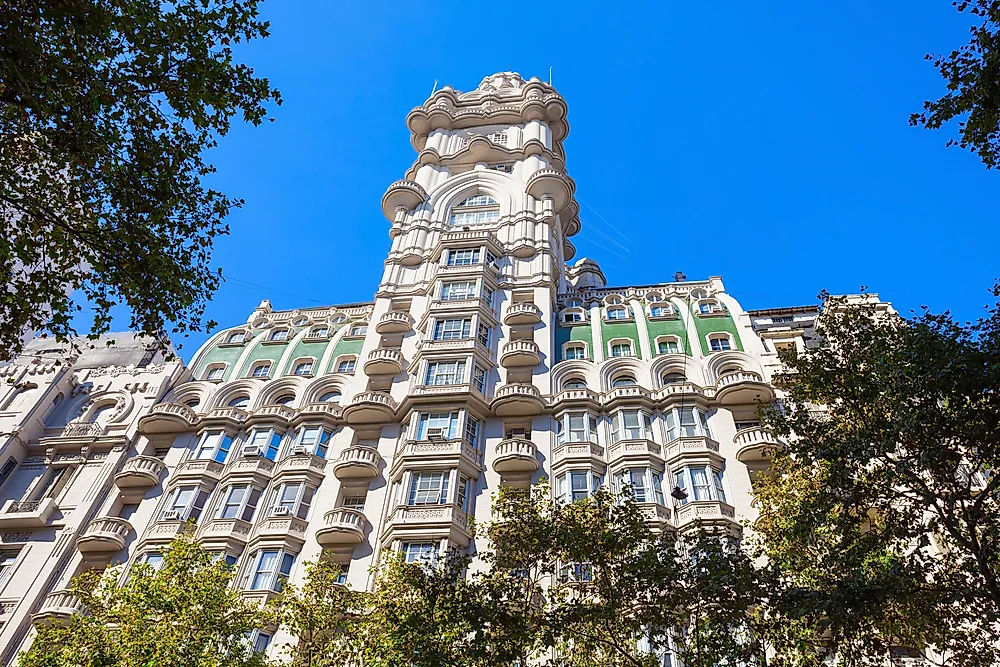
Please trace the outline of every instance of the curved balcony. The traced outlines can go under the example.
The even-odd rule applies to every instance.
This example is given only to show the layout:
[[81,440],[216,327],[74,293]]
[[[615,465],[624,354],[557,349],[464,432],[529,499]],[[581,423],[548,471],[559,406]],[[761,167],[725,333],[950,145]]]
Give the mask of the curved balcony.
[[519,367],[533,367],[538,365],[541,361],[541,354],[538,346],[534,341],[528,340],[512,340],[503,345],[499,360],[500,365],[506,368]]
[[413,324],[413,318],[409,313],[400,311],[389,311],[381,315],[375,325],[375,330],[377,334],[398,333],[405,333],[412,330]]
[[273,476],[274,480],[291,475],[298,477],[304,476],[319,484],[324,478],[327,461],[321,457],[311,453],[289,454],[275,465]]
[[396,208],[402,207],[407,210],[411,210],[427,199],[427,193],[419,184],[408,180],[400,180],[391,184],[383,196],[381,203],[383,212],[387,219],[394,220]]
[[724,374],[718,378],[716,386],[716,400],[723,405],[744,404],[759,402],[766,403],[773,401],[775,396],[773,388],[763,380],[762,376],[756,372],[742,370]]
[[161,475],[167,469],[162,461],[154,457],[144,456],[135,456],[126,461],[121,471],[116,474],[115,479],[116,486],[121,489],[148,489],[159,483]]
[[140,432],[147,434],[182,432],[192,427],[197,420],[197,415],[190,407],[177,403],[167,402],[154,405],[148,412],[139,419],[138,424]]
[[248,456],[244,454],[238,458],[233,458],[225,467],[224,476],[229,480],[245,480],[255,482],[264,486],[268,484],[275,467],[275,462],[260,454]]
[[423,539],[446,538],[459,546],[466,547],[471,543],[473,535],[469,522],[469,515],[459,507],[452,505],[423,505],[419,506],[398,506],[388,514],[387,520],[383,523],[382,542],[393,539]]
[[0,528],[6,529],[13,528],[39,528],[45,526],[57,507],[54,498],[49,497],[41,500],[29,501],[21,501],[14,499],[8,500],[0,510]]
[[645,503],[637,503],[637,507],[644,517],[645,522],[648,527],[655,531],[661,531],[673,526],[673,519],[671,510],[666,506],[650,502]]
[[360,511],[348,508],[336,508],[325,513],[323,517],[324,525],[316,531],[316,540],[321,546],[352,547],[364,541],[367,522],[364,514]]
[[243,409],[229,406],[216,408],[212,410],[202,418],[202,425],[211,426],[227,427],[231,429],[236,429],[242,426],[248,418],[248,412]]
[[495,397],[492,402],[492,408],[497,416],[523,416],[540,414],[546,407],[539,390],[531,384],[507,384],[497,388]]
[[333,465],[334,476],[341,480],[348,479],[368,479],[376,477],[379,473],[379,465],[380,457],[376,449],[370,447],[356,446],[344,449]]
[[67,621],[72,615],[81,613],[85,610],[79,598],[68,590],[53,591],[46,596],[38,612],[32,616],[33,623],[44,625]]
[[737,447],[736,459],[745,464],[758,464],[764,462],[770,462],[776,452],[784,447],[783,443],[768,430],[760,427],[739,430],[734,437],[734,442]]
[[277,423],[283,426],[295,416],[295,410],[285,405],[266,405],[257,409],[246,418],[246,426],[251,426],[258,423]]
[[240,549],[248,540],[253,526],[250,522],[237,518],[224,519],[220,518],[207,521],[199,528],[198,534],[199,540],[216,542],[224,541],[235,549]]
[[726,503],[713,500],[693,501],[676,508],[676,524],[678,529],[682,530],[699,528],[713,525],[726,527],[732,530],[739,530],[739,525],[735,518],[735,509]]
[[541,322],[542,315],[541,311],[534,303],[528,302],[520,302],[518,303],[513,303],[508,307],[503,320],[505,325],[533,325]]
[[301,407],[290,422],[291,425],[295,426],[307,420],[314,421],[317,417],[321,419],[323,423],[333,426],[338,424],[343,415],[343,408],[339,404],[328,402],[312,402]]
[[538,470],[539,466],[536,445],[529,440],[518,438],[510,438],[501,441],[496,445],[495,456],[493,463],[494,471],[501,474],[508,473],[530,473]]
[[395,375],[401,372],[403,365],[403,357],[399,350],[391,348],[378,348],[370,352],[364,365],[364,371],[368,376],[377,375]]
[[133,529],[131,525],[127,520],[117,517],[103,517],[94,520],[87,527],[83,534],[77,541],[77,548],[82,553],[115,553],[124,549],[127,540]]
[[374,424],[385,423],[393,420],[396,407],[396,402],[388,393],[376,391],[368,391],[356,395],[349,406],[344,408],[343,414],[346,422],[351,425],[362,424]]
[[536,170],[527,180],[526,187],[527,193],[539,199],[547,197],[553,199],[553,208],[556,212],[560,211],[568,205],[572,196],[574,188],[570,180],[561,172],[554,169],[547,168]]

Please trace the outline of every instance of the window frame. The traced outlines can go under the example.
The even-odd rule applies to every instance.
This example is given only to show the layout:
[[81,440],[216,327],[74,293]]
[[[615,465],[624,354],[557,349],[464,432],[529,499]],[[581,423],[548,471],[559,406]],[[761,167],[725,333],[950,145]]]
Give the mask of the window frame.
[[[241,449],[250,446],[257,445],[260,455],[272,461],[276,461],[281,450],[281,446],[285,433],[277,431],[276,427],[268,427],[258,426],[250,429],[244,437],[241,443]],[[255,442],[258,433],[262,435],[266,442],[262,443]]]
[[[317,488],[306,481],[301,479],[285,480],[272,488],[267,505],[267,517],[276,517],[275,509],[282,507],[287,507],[289,511],[288,516],[293,516],[307,521],[316,495]],[[295,487],[295,496],[289,500],[284,499],[286,490]]]
[[[190,450],[192,460],[211,460],[224,465],[232,449],[233,439],[224,429],[210,429],[202,432],[199,437]],[[217,440],[209,447],[207,447],[209,439],[216,436]]]
[[[567,411],[559,415],[555,420],[556,441],[558,445],[589,442],[595,444],[600,444],[599,419],[597,415],[588,411]],[[582,419],[582,423],[575,425],[574,418]],[[573,434],[582,434],[582,437],[574,437]]]
[[[231,520],[236,519],[251,523],[264,492],[264,489],[247,482],[231,483],[220,490],[219,498],[212,517],[217,520]],[[238,489],[243,491],[243,495],[239,501],[234,503],[232,499],[233,493]],[[235,509],[233,516],[225,516],[230,507]]]
[[412,507],[450,504],[451,469],[442,469],[440,470],[418,470],[410,473],[409,486],[407,494],[407,506]]
[[[556,500],[568,504],[574,502],[580,502],[591,497],[604,483],[604,477],[590,469],[569,469],[555,476],[554,494]],[[582,480],[584,486],[579,487],[575,485]]]
[[[736,349],[734,340],[732,334],[725,332],[711,332],[706,335],[706,339],[708,343],[710,353],[732,351]],[[716,345],[717,341],[719,344],[717,349]]]
[[[266,591],[281,592],[291,573],[298,555],[282,548],[261,548],[252,553],[241,588],[250,591]],[[274,553],[273,569],[262,569],[264,555]]]
[[[652,415],[646,411],[638,408],[633,409],[628,408],[617,410],[611,413],[608,418],[610,442],[614,444],[626,440],[649,440],[655,442],[654,431],[652,424]],[[635,425],[630,424],[628,415],[636,415]]]

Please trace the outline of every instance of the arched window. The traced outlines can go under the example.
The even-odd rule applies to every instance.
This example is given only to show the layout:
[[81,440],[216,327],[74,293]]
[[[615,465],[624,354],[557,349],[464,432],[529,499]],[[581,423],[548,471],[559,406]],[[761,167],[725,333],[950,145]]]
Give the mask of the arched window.
[[565,390],[576,389],[587,389],[587,383],[583,379],[579,378],[570,378],[563,382],[562,388]]
[[658,317],[669,317],[673,315],[673,308],[671,305],[662,303],[655,303],[650,306],[650,316],[655,318]]
[[184,401],[184,405],[190,408],[196,408],[200,403],[200,399],[196,397]]
[[106,422],[110,412],[114,407],[114,403],[107,403],[94,408],[89,418],[89,423],[101,423]]
[[565,347],[564,359],[569,360],[586,359],[586,347],[582,344],[570,344]]
[[686,377],[683,373],[674,372],[670,372],[665,374],[661,377],[661,381],[664,386],[674,384],[687,382]]
[[460,226],[465,225],[486,224],[498,221],[500,214],[498,202],[487,194],[477,194],[467,198],[452,208],[449,219],[450,224]]
[[628,319],[628,311],[625,307],[619,306],[616,306],[607,308],[607,320],[624,320]]
[[704,300],[699,302],[698,307],[700,314],[707,315],[720,314],[725,312],[722,306],[716,300]]
[[287,406],[294,402],[295,398],[294,394],[284,394],[275,399],[275,404]]
[[612,384],[612,388],[635,386],[638,384],[636,380],[633,376],[627,375],[621,375],[613,379]]
[[656,339],[657,347],[657,354],[675,354],[680,352],[679,339],[674,336],[663,336]]
[[726,333],[712,333],[708,338],[711,351],[715,352],[726,351],[733,349],[730,336]]
[[610,357],[630,357],[634,356],[631,341],[626,339],[618,339],[617,340],[613,340],[609,343]]
[[268,378],[271,367],[271,362],[265,362],[263,363],[259,363],[254,366],[251,372],[251,377],[256,378]]
[[206,370],[204,379],[211,381],[218,381],[223,379],[226,367],[224,364],[214,364],[209,366]]
[[244,408],[248,405],[249,401],[249,397],[246,395],[240,395],[235,397],[228,402],[228,407]]
[[320,402],[340,403],[342,395],[339,391],[333,390],[322,394],[319,398]]

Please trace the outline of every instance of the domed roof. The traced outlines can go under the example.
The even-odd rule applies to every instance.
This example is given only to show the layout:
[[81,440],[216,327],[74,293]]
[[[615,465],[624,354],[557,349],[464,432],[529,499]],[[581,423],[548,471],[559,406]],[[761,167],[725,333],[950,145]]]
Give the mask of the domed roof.
[[473,91],[461,94],[461,97],[478,96],[493,93],[516,92],[525,85],[525,81],[519,73],[506,71],[504,72],[498,72],[483,78],[477,88]]

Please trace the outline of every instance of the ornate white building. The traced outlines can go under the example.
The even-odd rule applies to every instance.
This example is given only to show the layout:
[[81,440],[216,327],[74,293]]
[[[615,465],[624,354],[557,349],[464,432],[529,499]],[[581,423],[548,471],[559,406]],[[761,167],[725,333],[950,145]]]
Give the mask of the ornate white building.
[[[382,200],[392,243],[373,303],[275,312],[266,300],[241,325],[216,333],[192,358],[189,380],[176,384],[137,424],[140,436],[107,456],[137,454],[124,463],[105,463],[87,496],[96,507],[76,527],[108,514],[97,530],[123,532],[123,505],[134,517],[122,542],[103,541],[102,559],[156,561],[164,545],[194,519],[198,536],[237,567],[235,584],[254,597],[269,598],[325,550],[347,567],[346,581],[358,589],[369,585],[369,567],[383,550],[401,551],[413,561],[449,547],[476,548],[468,520],[489,521],[491,495],[502,484],[525,486],[546,476],[565,501],[585,497],[600,485],[628,483],[658,530],[684,531],[709,521],[735,533],[752,513],[750,492],[754,477],[778,442],[755,421],[758,402],[775,399],[776,343],[802,344],[802,332],[779,335],[796,317],[765,310],[751,318],[717,278],[609,288],[596,261],[577,259],[571,238],[580,230],[574,183],[566,171],[567,106],[552,86],[505,71],[486,78],[468,94],[444,87],[406,117],[416,158],[402,179],[390,185]],[[90,558],[78,541],[38,589],[56,590]],[[0,486],[7,502],[35,501],[22,474]],[[174,371],[163,369],[157,389],[145,384],[141,396],[157,399]],[[22,636],[24,622],[3,626],[2,644]],[[34,613],[69,613],[72,602],[54,610],[51,594]],[[0,601],[24,594],[8,590],[0,579]],[[272,634],[266,629],[254,640],[263,648]],[[92,446],[80,455],[80,466],[99,450]],[[138,385],[139,375],[126,379],[122,392]],[[41,443],[33,456],[40,466],[46,461]]]
[[0,367],[0,648],[3,664],[9,664],[30,637],[32,622],[73,608],[74,601],[60,592],[76,574],[93,567],[102,567],[127,553],[144,530],[150,509],[140,506],[144,496],[156,497],[167,451],[155,452],[138,432],[138,422],[185,371],[180,361],[165,362],[154,341],[120,333],[101,338],[93,344],[81,340],[82,353],[49,339],[37,338],[27,344],[19,357]]

